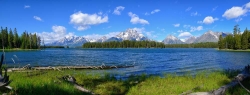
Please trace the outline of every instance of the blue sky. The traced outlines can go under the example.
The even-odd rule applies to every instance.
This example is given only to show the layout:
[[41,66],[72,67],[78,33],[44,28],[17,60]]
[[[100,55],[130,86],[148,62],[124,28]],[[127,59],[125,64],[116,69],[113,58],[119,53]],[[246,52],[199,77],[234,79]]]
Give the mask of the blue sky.
[[0,0],[0,12],[1,10],[0,19],[0,27],[17,28],[19,34],[26,30],[31,33],[37,33],[44,38],[45,42],[51,42],[65,37],[74,36],[84,36],[90,38],[98,38],[102,36],[112,36],[129,28],[135,29],[140,32],[141,32],[146,36],[157,41],[161,41],[168,35],[173,35],[183,40],[191,36],[199,36],[208,31],[208,30],[224,32],[232,32],[234,25],[239,24],[242,32],[246,27],[250,27],[250,0],[237,0],[233,1],[223,0]]

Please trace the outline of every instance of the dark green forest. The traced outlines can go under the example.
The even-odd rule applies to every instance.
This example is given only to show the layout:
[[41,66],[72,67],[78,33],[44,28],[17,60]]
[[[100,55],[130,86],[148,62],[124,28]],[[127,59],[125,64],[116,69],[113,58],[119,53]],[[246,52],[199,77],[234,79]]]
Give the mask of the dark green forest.
[[98,42],[94,42],[92,43],[90,42],[83,44],[83,48],[217,48],[218,46],[218,44],[213,42],[200,43],[188,44],[165,44],[161,42],[149,41],[134,41],[124,40],[126,41],[119,42],[115,41],[109,42],[102,42],[104,43]]
[[240,49],[245,50],[250,48],[250,31],[246,28],[242,34],[239,27],[239,25],[235,25],[233,29],[233,34],[230,34],[224,37],[221,35],[220,35],[218,43],[219,49],[231,49],[238,50]]
[[19,48],[24,49],[39,49],[40,47],[41,40],[39,36],[35,34],[27,33],[29,32],[25,31],[20,35],[22,36],[19,36],[16,28],[15,27],[13,31],[11,28],[9,29],[6,27],[4,30],[1,26],[0,39],[0,49],[4,49],[2,48],[9,49]]

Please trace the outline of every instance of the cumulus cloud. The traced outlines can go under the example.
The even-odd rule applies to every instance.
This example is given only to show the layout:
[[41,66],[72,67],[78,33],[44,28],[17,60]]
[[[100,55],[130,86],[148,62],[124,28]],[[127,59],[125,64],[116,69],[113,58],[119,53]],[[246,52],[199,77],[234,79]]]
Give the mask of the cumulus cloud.
[[140,28],[134,27],[136,28],[132,28],[132,29],[138,31],[136,32],[141,33],[145,35],[150,38],[156,38],[157,36],[154,31],[146,31],[146,29],[144,27]]
[[198,24],[203,24],[203,21],[197,21]]
[[228,19],[237,18],[247,13],[248,10],[247,9],[243,9],[243,7],[233,7],[231,8],[226,10],[222,16],[223,17],[227,18]]
[[250,2],[246,4],[245,7],[246,8],[250,8]]
[[199,26],[195,27],[190,27],[190,32],[198,31],[203,30],[203,26]]
[[141,33],[145,32],[145,28],[144,27],[140,28],[135,27],[131,29],[138,31],[136,32]]
[[192,13],[191,12],[191,16],[200,16],[200,15],[197,11]]
[[42,19],[40,17],[36,16],[33,17],[35,20],[42,21]]
[[237,22],[238,22],[244,19],[240,18],[238,18],[234,20]]
[[108,22],[108,16],[103,16],[96,14],[91,14],[83,13],[80,11],[78,12],[77,12],[71,15],[70,18],[70,23],[73,24],[78,31],[82,31],[87,29],[90,28],[91,25],[95,25]]
[[102,35],[98,34],[84,35],[83,37],[87,38],[88,39],[96,40],[100,38],[105,36],[106,37],[108,38],[113,37],[119,34],[121,32],[110,32],[110,33]]
[[212,16],[208,16],[204,18],[203,23],[206,24],[210,24],[219,19],[217,18],[213,18]]
[[148,24],[150,23],[146,20],[138,18],[140,17],[138,16],[137,15],[132,13],[133,12],[129,12],[128,14],[131,18],[130,22],[133,24],[144,24],[142,25],[147,24]]
[[150,15],[155,13],[160,12],[160,9],[156,9],[150,12],[151,13],[146,12],[145,15]]
[[192,36],[193,35],[189,32],[181,32],[178,36],[178,37],[183,38],[187,38]]
[[30,8],[30,6],[29,5],[25,5],[24,8],[27,9],[25,8]]
[[181,33],[185,31],[182,30],[178,30],[177,32]]
[[213,8],[212,11],[212,12],[216,10],[218,7],[219,6],[217,6]]
[[43,39],[45,43],[48,43],[56,41],[61,39],[65,37],[68,37],[75,36],[74,33],[71,32],[67,33],[66,28],[64,26],[60,26],[54,25],[56,26],[52,26],[52,30],[54,31],[50,32],[47,32],[37,33],[41,38],[42,41]]
[[190,11],[192,8],[193,7],[189,7],[184,11]]
[[113,12],[113,14],[118,15],[122,14],[121,13],[121,11],[122,11],[126,8],[122,6],[119,6],[115,8]]
[[156,13],[160,11],[159,9],[154,9],[156,10],[151,11],[151,15],[152,14]]
[[145,15],[150,15],[150,13],[146,12]]
[[183,25],[184,28],[188,28],[192,26],[191,25]]
[[180,25],[178,22],[177,24],[173,24],[174,27],[179,27]]

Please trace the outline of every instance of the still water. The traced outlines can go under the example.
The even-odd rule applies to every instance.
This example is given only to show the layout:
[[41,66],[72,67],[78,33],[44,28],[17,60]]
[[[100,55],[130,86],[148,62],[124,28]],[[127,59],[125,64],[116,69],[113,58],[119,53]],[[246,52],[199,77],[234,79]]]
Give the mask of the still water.
[[[135,64],[135,67],[129,68],[124,68],[109,70],[105,71],[112,72],[116,72],[126,74],[139,74],[143,73],[150,74],[176,73],[191,72],[195,72],[201,70],[227,69],[234,69],[243,68],[245,65],[250,64],[250,52],[229,52],[219,51],[215,49],[201,49],[179,48],[172,48],[170,49],[49,49],[34,51],[13,51],[5,53],[6,57],[6,64],[9,66],[13,66],[17,67],[18,63],[22,66],[29,64],[32,66],[43,66],[74,65],[99,66],[103,64],[108,65],[130,65]],[[14,56],[16,54],[17,58]],[[13,59],[15,62],[14,64]]]

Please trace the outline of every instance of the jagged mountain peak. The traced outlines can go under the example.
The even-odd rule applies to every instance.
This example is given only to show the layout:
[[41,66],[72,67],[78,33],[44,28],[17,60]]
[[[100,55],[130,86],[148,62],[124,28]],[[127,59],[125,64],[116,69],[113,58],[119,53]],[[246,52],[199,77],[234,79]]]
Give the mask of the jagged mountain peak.
[[[125,30],[127,31],[122,32],[117,35],[116,34],[116,38],[113,37],[112,37],[108,39],[112,39],[113,42],[115,39],[118,41],[127,40],[139,41],[146,40],[150,40],[148,38],[143,35],[143,34],[139,32],[134,29],[128,28],[130,29]],[[108,40],[106,41],[111,41],[109,40]]]
[[172,35],[168,35],[166,38],[168,39],[177,40],[178,38]]
[[185,43],[192,43],[198,38],[194,36],[192,36],[188,38],[185,40]]
[[162,42],[165,44],[182,44],[183,42],[179,39],[176,37],[172,35],[168,35]]
[[221,32],[214,32],[210,30],[206,32],[195,40],[194,43],[207,42],[218,42],[219,38],[219,34],[220,35],[223,33]]

